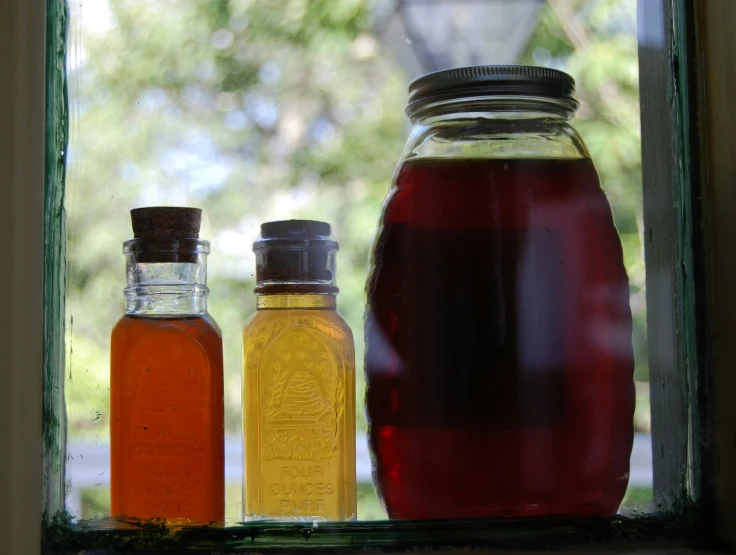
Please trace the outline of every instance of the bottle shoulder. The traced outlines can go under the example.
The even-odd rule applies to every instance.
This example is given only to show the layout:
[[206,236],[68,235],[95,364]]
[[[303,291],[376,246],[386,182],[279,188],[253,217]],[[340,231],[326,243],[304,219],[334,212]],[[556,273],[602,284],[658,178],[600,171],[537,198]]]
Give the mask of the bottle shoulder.
[[533,119],[527,120],[496,120],[479,117],[468,117],[460,119],[440,122],[432,124],[415,124],[401,159],[527,159],[531,158],[546,159],[578,159],[590,157],[587,148],[577,130],[566,120]]
[[249,333],[253,330],[264,326],[287,327],[297,328],[304,327],[326,326],[331,330],[338,330],[352,338],[352,331],[343,317],[335,310],[325,310],[296,309],[292,310],[258,310],[245,325],[243,329],[244,333]]
[[296,334],[307,334],[321,343],[333,343],[339,346],[340,350],[354,351],[353,333],[347,323],[336,310],[317,310],[301,309],[299,310],[259,310],[246,325],[243,330],[244,347],[246,356],[252,352],[264,350],[270,345]]
[[142,316],[130,314],[124,314],[118,321],[112,330],[111,339],[113,343],[132,343],[152,333],[159,332],[164,332],[168,333],[179,332],[192,336],[194,339],[205,338],[209,340],[215,339],[221,341],[222,337],[221,329],[212,316],[208,313],[201,314],[168,316]]

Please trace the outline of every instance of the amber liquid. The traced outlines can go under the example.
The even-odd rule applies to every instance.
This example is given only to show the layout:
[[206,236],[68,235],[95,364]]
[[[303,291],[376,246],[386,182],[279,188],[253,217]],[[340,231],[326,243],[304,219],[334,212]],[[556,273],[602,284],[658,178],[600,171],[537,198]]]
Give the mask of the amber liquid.
[[222,343],[220,331],[207,315],[176,318],[157,318],[126,315],[118,323],[112,332],[111,363],[111,498],[113,517],[135,520],[160,519],[168,523],[209,523],[224,521],[224,421]]
[[275,519],[300,521],[351,520],[356,518],[355,435],[355,366],[352,333],[343,319],[334,309],[334,296],[306,295],[274,295],[261,297],[259,303],[264,305],[243,330],[244,354],[245,513],[247,519]]
[[367,408],[377,487],[391,518],[438,518],[483,516],[614,515],[626,491],[633,434],[634,387],[628,283],[620,244],[608,205],[590,160],[437,160],[408,162],[400,170],[396,188],[386,204],[369,280],[366,325]]

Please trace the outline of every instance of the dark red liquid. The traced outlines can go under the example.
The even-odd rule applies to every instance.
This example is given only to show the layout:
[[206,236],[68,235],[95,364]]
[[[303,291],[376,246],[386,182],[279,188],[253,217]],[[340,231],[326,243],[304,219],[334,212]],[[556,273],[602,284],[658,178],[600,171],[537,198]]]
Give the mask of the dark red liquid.
[[590,160],[428,160],[405,163],[386,207],[369,280],[366,331],[367,410],[377,486],[391,518],[439,518],[483,516],[610,515],[616,512],[627,487],[632,442],[634,405],[632,331],[628,286],[621,247],[609,207]]

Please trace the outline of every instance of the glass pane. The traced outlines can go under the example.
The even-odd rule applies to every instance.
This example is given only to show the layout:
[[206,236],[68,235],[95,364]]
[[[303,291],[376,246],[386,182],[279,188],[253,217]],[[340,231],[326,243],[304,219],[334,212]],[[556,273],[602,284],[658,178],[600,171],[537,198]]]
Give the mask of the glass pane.
[[371,461],[366,440],[363,322],[369,255],[382,205],[409,131],[405,110],[409,81],[431,70],[485,64],[525,64],[560,69],[574,76],[580,106],[573,124],[584,138],[598,172],[620,236],[630,286],[636,389],[635,437],[625,509],[643,510],[651,502],[652,476],[646,326],[635,0],[559,1],[427,1],[255,2],[248,0],[99,0],[72,2],[68,64],[71,122],[66,204],[68,231],[66,402],[69,428],[67,452],[67,509],[76,519],[105,518],[110,515],[110,332],[124,310],[125,269],[121,246],[131,235],[129,209],[144,206],[196,206],[203,209],[202,237],[211,241],[209,263],[210,311],[222,328],[224,349],[226,454],[226,520],[232,524],[242,519],[242,328],[255,310],[255,258],[251,249],[262,222],[298,218],[330,222],[341,246],[338,258],[338,308],[354,332],[356,353],[358,519],[367,520],[387,518],[371,482]]

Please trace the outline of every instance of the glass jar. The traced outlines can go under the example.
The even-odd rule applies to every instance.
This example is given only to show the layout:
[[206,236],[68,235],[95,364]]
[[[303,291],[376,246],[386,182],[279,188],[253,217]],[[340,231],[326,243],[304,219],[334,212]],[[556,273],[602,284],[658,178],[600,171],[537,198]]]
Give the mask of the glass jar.
[[632,322],[622,250],[609,206],[584,143],[569,121],[577,108],[572,77],[546,68],[486,66],[448,70],[423,76],[411,84],[407,112],[414,126],[383,209],[367,286],[366,341],[367,414],[376,485],[391,518],[516,517],[555,515],[614,515],[627,489],[634,409]]
[[289,220],[263,223],[260,236],[255,243],[257,312],[243,329],[244,377],[243,381],[245,466],[244,515],[246,520],[324,521],[355,520],[357,513],[355,419],[355,358],[352,332],[336,308],[336,258],[338,247],[328,223],[308,220]]
[[200,209],[152,206],[131,211],[135,238],[124,242],[123,249],[127,263],[126,311],[112,331],[110,388],[111,502],[112,516],[120,520],[139,521],[155,519],[171,525],[224,522],[224,407],[222,334],[219,327],[207,311],[207,256],[210,251],[209,242],[199,239]]

